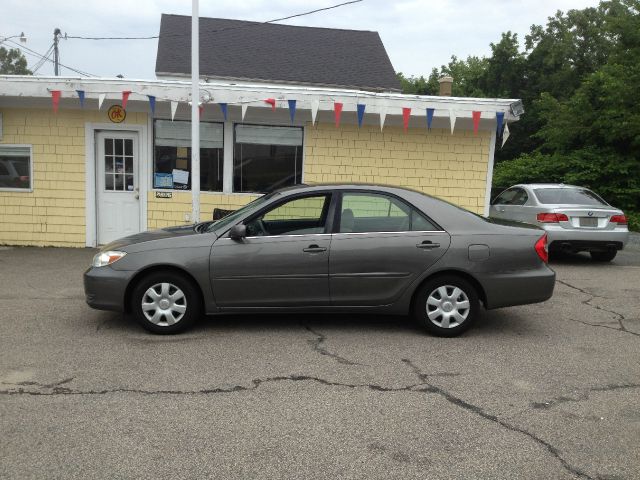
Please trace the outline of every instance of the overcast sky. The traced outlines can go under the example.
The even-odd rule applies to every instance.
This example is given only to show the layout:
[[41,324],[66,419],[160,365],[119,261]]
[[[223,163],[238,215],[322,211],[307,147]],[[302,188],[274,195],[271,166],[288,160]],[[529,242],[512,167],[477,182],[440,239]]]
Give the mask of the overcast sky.
[[[428,74],[432,67],[447,63],[450,56],[487,55],[490,51],[489,43],[499,40],[501,32],[512,30],[522,39],[532,24],[542,24],[558,9],[565,10],[598,5],[596,0],[363,0],[362,2],[284,22],[297,25],[378,31],[396,70],[408,74]],[[52,1],[30,0],[0,0],[0,39],[24,32],[28,39],[26,47],[43,54],[51,46],[54,28],[58,27],[69,35],[88,36],[141,36],[158,34],[161,13],[191,14],[191,0],[58,0]],[[117,41],[96,41],[69,39],[60,41],[60,62],[95,75],[110,77],[121,74],[128,78],[154,78],[157,40]],[[264,21],[335,4],[342,0],[200,0],[200,16]],[[53,75],[53,65],[48,61],[36,74]],[[37,57],[27,55],[30,68],[36,64]],[[63,68],[62,75],[75,75]]]

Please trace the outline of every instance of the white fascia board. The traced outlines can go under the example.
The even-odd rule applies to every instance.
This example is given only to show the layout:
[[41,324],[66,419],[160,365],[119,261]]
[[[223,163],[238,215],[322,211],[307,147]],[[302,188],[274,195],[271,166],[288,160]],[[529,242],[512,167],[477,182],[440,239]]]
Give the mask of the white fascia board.
[[[206,103],[224,102],[232,104],[246,103],[253,107],[272,108],[263,101],[267,98],[276,98],[278,108],[287,108],[287,99],[298,99],[297,109],[302,110],[310,109],[312,100],[320,100],[320,110],[333,110],[334,101],[343,103],[343,111],[355,111],[357,103],[366,103],[367,113],[379,113],[384,110],[391,116],[402,116],[402,107],[411,107],[413,116],[425,115],[425,108],[435,108],[435,117],[449,117],[449,111],[455,111],[458,118],[471,118],[471,111],[481,111],[483,120],[495,118],[495,112],[505,112],[505,121],[513,122],[519,118],[511,114],[510,106],[519,99],[499,99],[410,95],[398,93],[380,93],[356,90],[306,86],[291,86],[260,83],[233,84],[217,82],[200,83],[202,100]],[[147,101],[147,95],[154,95],[157,102],[179,101],[190,102],[190,82],[176,80],[144,80],[100,78],[20,76],[0,75],[0,100],[4,97],[35,97],[50,98],[50,90],[62,90],[62,98],[77,97],[75,90],[84,90],[86,99],[96,98],[100,94],[106,94],[108,99],[119,99],[125,90],[132,91],[128,101]]]

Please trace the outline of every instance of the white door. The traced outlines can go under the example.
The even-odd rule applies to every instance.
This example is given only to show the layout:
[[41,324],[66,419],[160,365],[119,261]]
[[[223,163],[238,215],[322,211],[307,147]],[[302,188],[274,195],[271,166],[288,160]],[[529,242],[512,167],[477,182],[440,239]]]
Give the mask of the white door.
[[97,201],[97,234],[98,244],[105,244],[117,239],[140,232],[139,167],[139,147],[138,136],[136,132],[114,132],[104,131],[96,133],[97,155],[97,177],[96,181]]

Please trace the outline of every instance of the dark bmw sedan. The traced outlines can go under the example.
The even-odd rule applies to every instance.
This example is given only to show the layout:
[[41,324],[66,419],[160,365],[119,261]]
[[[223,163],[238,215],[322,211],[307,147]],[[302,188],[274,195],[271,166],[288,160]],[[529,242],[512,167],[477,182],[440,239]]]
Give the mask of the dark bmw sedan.
[[270,193],[217,221],[151,231],[118,240],[104,247],[94,258],[92,266],[84,273],[86,301],[93,308],[129,312],[146,329],[155,333],[177,333],[191,326],[202,314],[282,312],[349,312],[411,315],[431,333],[442,336],[454,336],[468,329],[478,316],[481,306],[488,309],[546,301],[553,294],[555,274],[547,265],[547,241],[545,232],[535,227],[486,219],[420,192],[385,186],[341,185],[297,186]]

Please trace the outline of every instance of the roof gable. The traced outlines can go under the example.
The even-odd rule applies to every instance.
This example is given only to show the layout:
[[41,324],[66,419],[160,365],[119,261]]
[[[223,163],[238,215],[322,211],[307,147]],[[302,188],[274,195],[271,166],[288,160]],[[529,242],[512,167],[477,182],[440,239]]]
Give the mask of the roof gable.
[[[400,91],[400,85],[382,42],[377,32],[307,27],[211,18],[200,18],[200,76],[216,78],[334,86],[380,91]],[[191,16],[162,14],[161,24],[156,63],[156,75],[190,75],[191,69]]]

